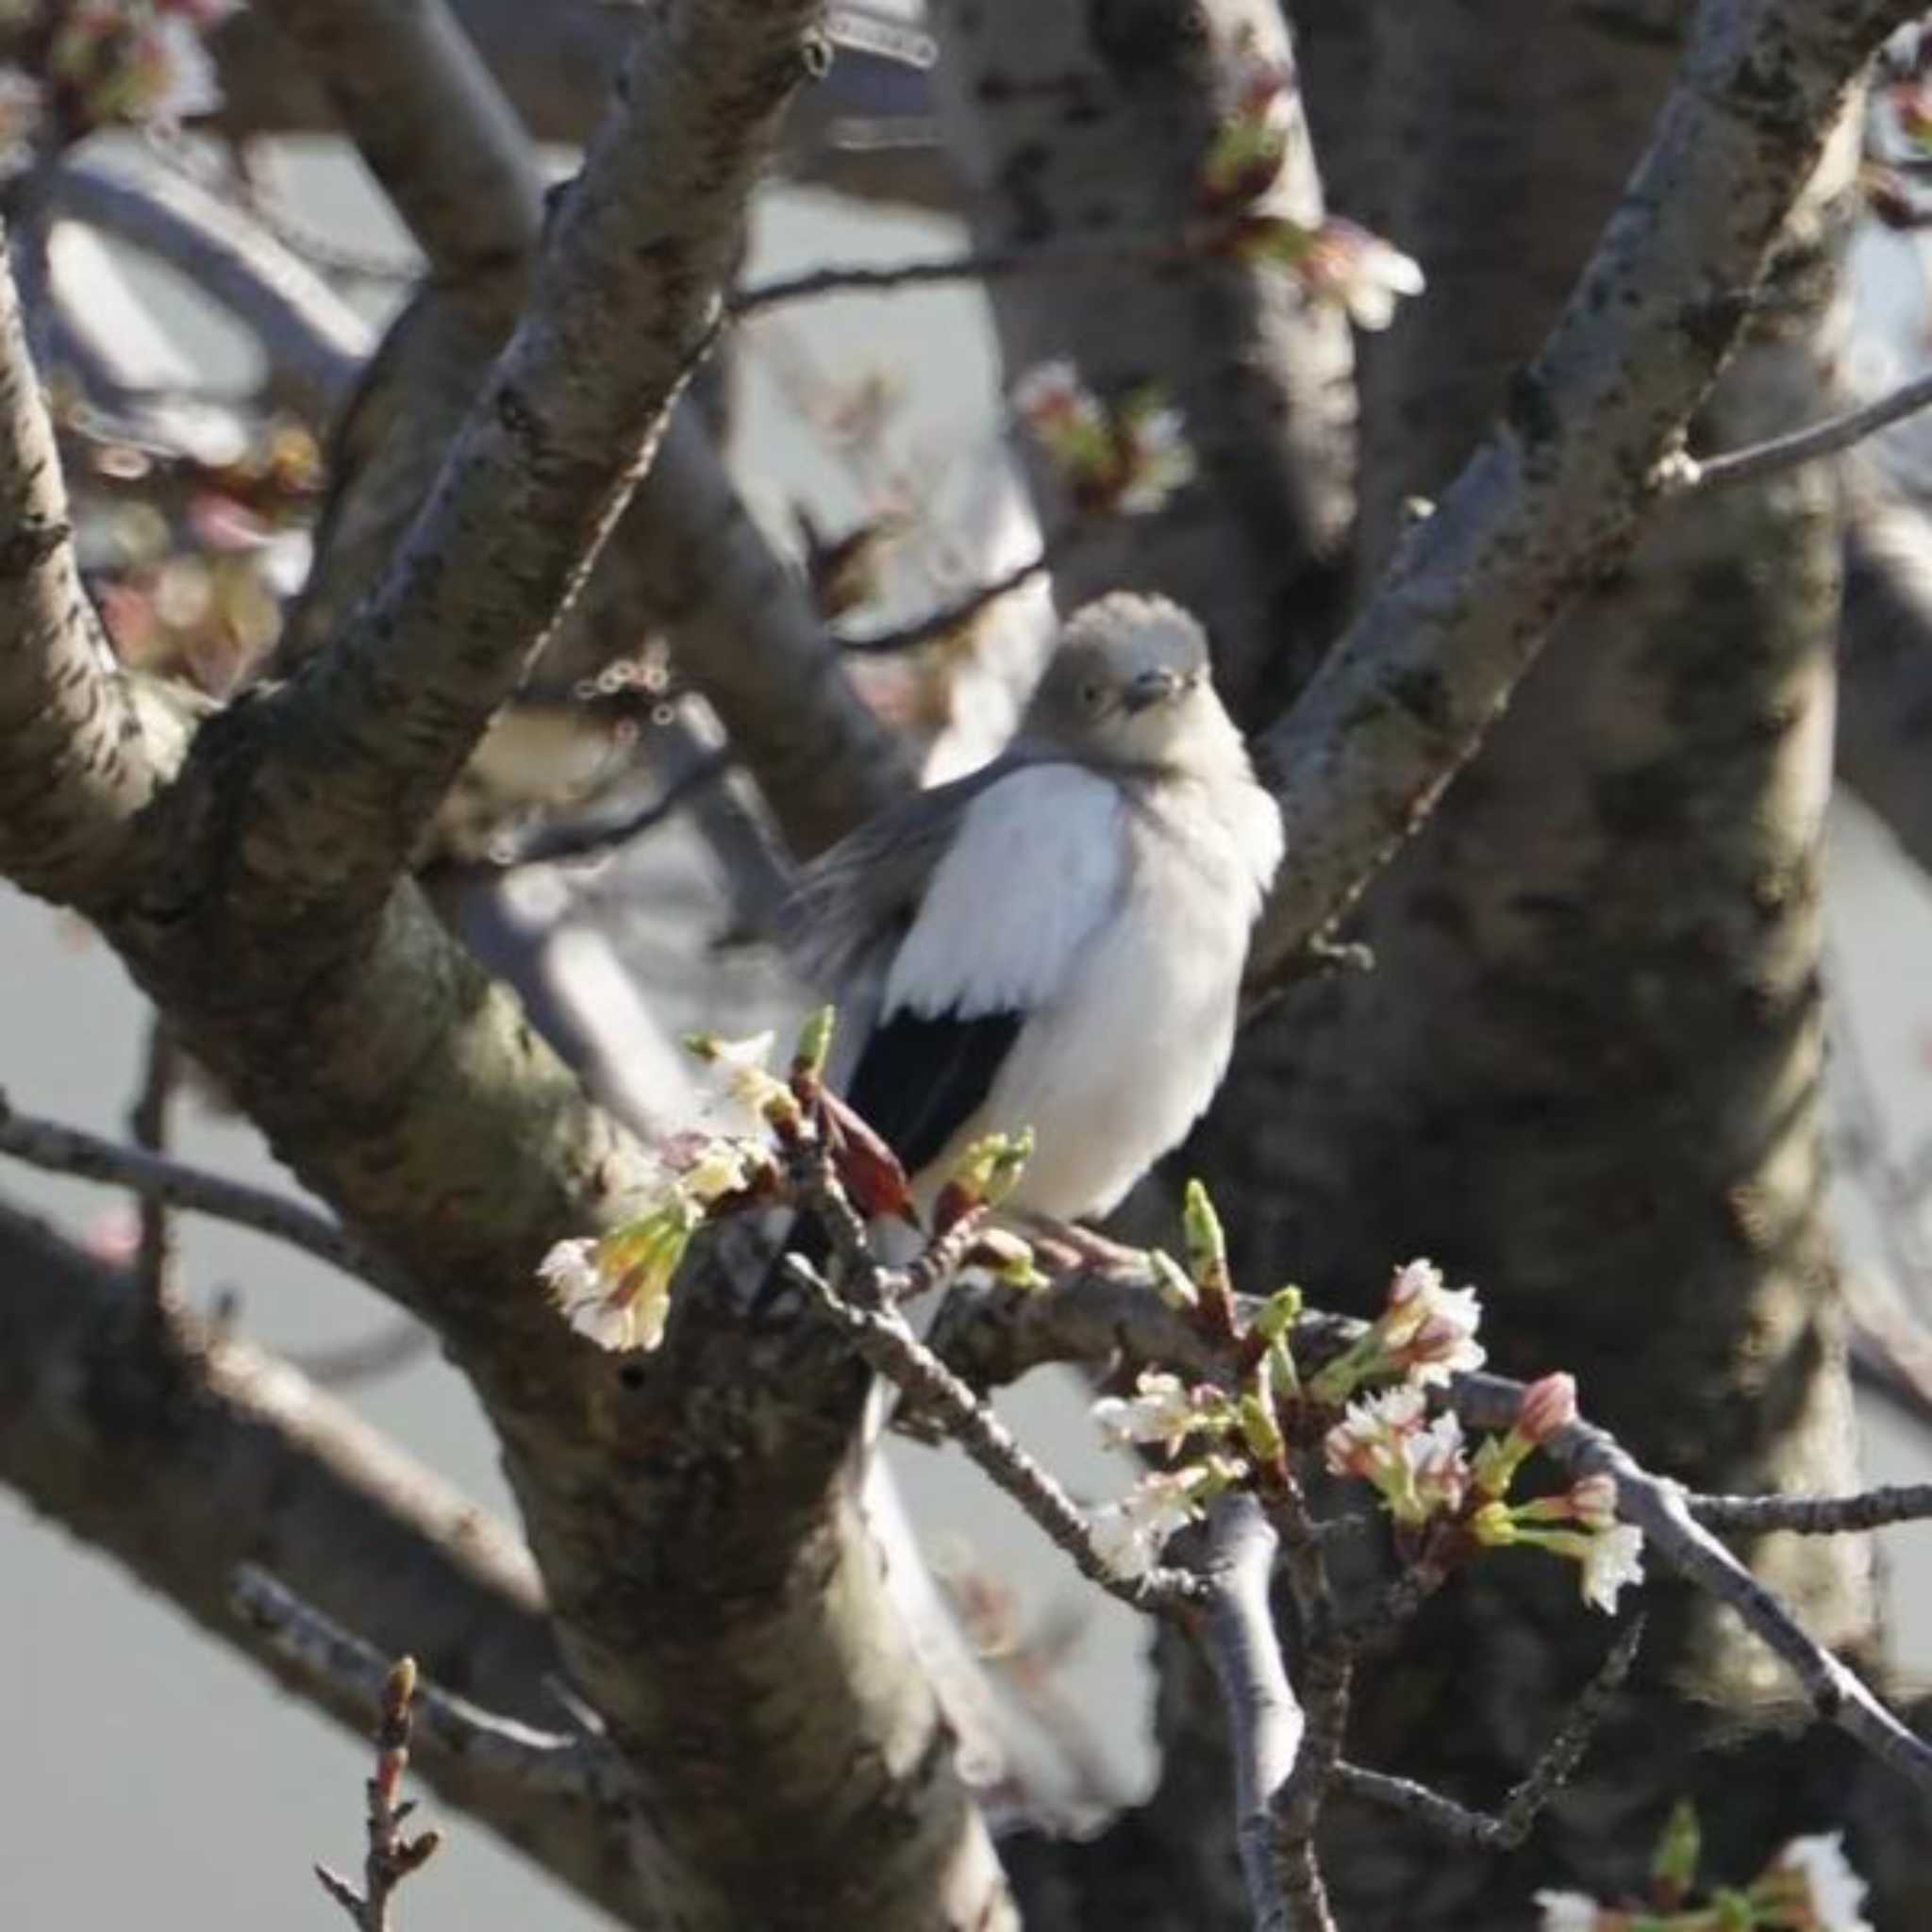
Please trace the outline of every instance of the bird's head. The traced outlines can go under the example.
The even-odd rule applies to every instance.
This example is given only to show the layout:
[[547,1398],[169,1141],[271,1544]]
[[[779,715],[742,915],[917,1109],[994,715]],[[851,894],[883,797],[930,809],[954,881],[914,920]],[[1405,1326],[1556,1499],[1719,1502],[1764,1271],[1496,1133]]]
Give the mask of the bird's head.
[[1066,624],[1028,709],[1023,735],[1101,763],[1189,769],[1221,763],[1241,742],[1212,686],[1207,639],[1199,623],[1183,608],[1162,596],[1112,592],[1082,607]]

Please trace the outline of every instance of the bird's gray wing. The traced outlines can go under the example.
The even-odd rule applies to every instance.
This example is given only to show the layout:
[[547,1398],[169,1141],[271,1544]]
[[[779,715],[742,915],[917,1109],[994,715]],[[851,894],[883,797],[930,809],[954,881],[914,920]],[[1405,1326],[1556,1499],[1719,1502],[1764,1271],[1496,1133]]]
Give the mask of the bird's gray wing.
[[778,914],[779,937],[790,958],[811,985],[841,994],[893,947],[910,924],[930,875],[953,840],[964,811],[982,791],[1022,765],[1039,761],[1039,753],[1018,748],[957,779],[913,794],[865,823],[805,869]]

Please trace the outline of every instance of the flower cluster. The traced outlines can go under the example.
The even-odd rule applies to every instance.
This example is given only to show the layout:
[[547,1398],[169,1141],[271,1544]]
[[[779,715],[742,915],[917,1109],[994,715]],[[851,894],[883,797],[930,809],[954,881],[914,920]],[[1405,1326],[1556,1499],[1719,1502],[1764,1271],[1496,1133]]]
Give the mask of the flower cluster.
[[[918,1226],[909,1183],[893,1152],[866,1123],[823,1083],[835,1016],[827,1007],[809,1016],[801,1034],[786,1078],[769,1071],[774,1033],[737,1040],[696,1034],[684,1041],[688,1050],[718,1073],[727,1096],[764,1131],[761,1139],[739,1133],[690,1133],[673,1138],[660,1150],[660,1173],[642,1210],[608,1234],[558,1241],[539,1264],[538,1274],[573,1325],[608,1350],[656,1349],[665,1334],[674,1279],[694,1234],[709,1218],[785,1197],[791,1158],[802,1146],[818,1145],[848,1204],[864,1219],[897,1218]],[[1024,1290],[1041,1284],[1030,1245],[1006,1230],[983,1225],[985,1217],[1018,1181],[1033,1145],[1029,1133],[988,1135],[967,1148],[940,1192],[930,1231],[936,1249],[944,1244],[947,1267],[977,1267],[1004,1285]],[[905,1276],[916,1292],[917,1267]]]
[[206,32],[235,9],[240,0],[12,0],[0,12],[0,38],[8,58],[0,69],[0,119],[6,144],[15,150],[62,146],[104,126],[169,125],[213,110],[221,100],[215,72],[202,41]]
[[1585,1892],[1549,1890],[1536,1893],[1542,1932],[1874,1932],[1861,1908],[1868,1888],[1846,1859],[1839,1832],[1804,1836],[1789,1841],[1748,1887],[1718,1890],[1698,1905],[1688,1903],[1695,1859],[1694,1825],[1689,1872],[1668,1873],[1652,1889],[1663,1894],[1643,1909],[1606,1905]]
[[1197,468],[1178,414],[1156,385],[1142,386],[1115,402],[1105,402],[1085,385],[1072,362],[1060,358],[1037,365],[1019,379],[1012,391],[1013,409],[1058,472],[1076,508],[1085,515],[1142,515],[1157,512],[1195,477]]
[[306,526],[320,499],[324,471],[319,447],[306,426],[277,416],[250,428],[227,418],[192,425],[192,446],[162,451],[131,440],[57,388],[54,414],[75,507],[76,556],[121,661],[152,674],[183,677],[214,695],[226,695],[264,659],[281,634],[284,603],[307,574],[310,546]]
[[1445,1385],[1453,1374],[1480,1368],[1488,1357],[1474,1338],[1482,1314],[1474,1288],[1446,1289],[1440,1269],[1420,1258],[1394,1271],[1384,1311],[1355,1343],[1324,1368],[1310,1386],[1316,1399],[1341,1403],[1365,1383],[1397,1377],[1423,1387]]
[[662,1340],[669,1312],[672,1283],[691,1238],[712,1209],[730,1197],[753,1193],[774,1172],[770,1149],[748,1141],[722,1137],[695,1141],[686,1165],[666,1168],[648,1208],[605,1236],[563,1241],[551,1248],[537,1271],[573,1326],[604,1348],[617,1351],[655,1349]]
[[1096,1553],[1116,1574],[1128,1578],[1142,1576],[1154,1568],[1169,1537],[1186,1524],[1200,1520],[1211,1500],[1242,1483],[1249,1472],[1246,1464],[1236,1458],[1211,1454],[1179,1470],[1151,1472],[1120,1502],[1102,1506],[1091,1514],[1089,1524]]

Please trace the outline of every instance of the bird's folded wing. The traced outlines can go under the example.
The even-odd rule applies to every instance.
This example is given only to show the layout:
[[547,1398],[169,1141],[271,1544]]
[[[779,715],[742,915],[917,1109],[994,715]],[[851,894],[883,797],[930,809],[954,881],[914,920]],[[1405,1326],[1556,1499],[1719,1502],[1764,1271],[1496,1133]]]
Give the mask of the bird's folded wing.
[[965,810],[979,794],[1024,762],[1025,754],[1012,752],[956,780],[909,796],[873,818],[805,868],[779,913],[779,936],[793,965],[814,987],[843,996],[848,981],[885,951],[894,948],[915,914],[929,877],[952,842]]
[[879,1018],[847,1090],[852,1104],[891,1144],[908,1173],[919,1174],[984,1104],[1028,1020],[1066,991],[1082,945],[1097,934],[1120,898],[1126,868],[1118,787],[1070,764],[1041,764],[1003,775],[966,805],[888,972]]

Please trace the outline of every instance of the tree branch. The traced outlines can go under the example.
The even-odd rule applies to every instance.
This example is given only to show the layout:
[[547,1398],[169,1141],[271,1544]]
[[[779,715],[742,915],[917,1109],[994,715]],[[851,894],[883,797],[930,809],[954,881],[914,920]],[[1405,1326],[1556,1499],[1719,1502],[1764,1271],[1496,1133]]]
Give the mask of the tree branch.
[[1257,1932],[1286,1932],[1292,1923],[1276,1861],[1273,1801],[1293,1772],[1305,1734],[1306,1719],[1285,1667],[1274,1624],[1270,1593],[1277,1539],[1257,1499],[1238,1493],[1221,1500],[1210,1514],[1206,1569],[1208,1584],[1207,1638],[1228,1719],[1235,1772],[1236,1837]]
[[[178,1351],[158,1351],[129,1278],[91,1259],[39,1224],[0,1205],[0,1478],[43,1516],[116,1561],[215,1638],[266,1669],[280,1684],[354,1732],[367,1726],[364,1691],[297,1672],[267,1635],[234,1618],[227,1580],[242,1562],[268,1564],[302,1598],[391,1651],[411,1645],[443,1684],[529,1722],[547,1709],[541,1683],[559,1667],[534,1567],[516,1538],[341,1405],[259,1349],[183,1324]],[[420,1766],[433,1790],[525,1849],[563,1882],[630,1924],[649,1924],[627,1870],[623,1822],[556,1791],[547,1800],[431,1736],[425,1738]]]
[[153,795],[159,778],[132,696],[77,578],[70,539],[67,503],[50,423],[40,397],[11,274],[0,259],[0,869],[31,892],[77,899],[109,887],[125,856],[130,824]]
[[399,1274],[326,1216],[283,1196],[200,1170],[142,1147],[125,1145],[73,1127],[14,1111],[0,1090],[0,1152],[38,1168],[131,1189],[142,1203],[165,1203],[249,1227],[305,1251],[358,1279],[383,1288],[399,1301],[412,1298]]
[[1932,375],[1907,382],[1888,394],[1808,426],[1744,448],[1701,458],[1666,458],[1661,484],[1667,496],[1682,491],[1728,488],[1759,481],[1770,475],[1850,449],[1862,441],[1932,405]]
[[[341,8],[277,0],[327,84],[349,130],[440,272],[412,311],[427,330],[427,368],[411,367],[406,343],[394,370],[388,342],[340,441],[343,449],[375,439],[338,488],[375,509],[326,521],[325,548],[296,628],[310,643],[363,591],[368,573],[402,535],[405,516],[427,483],[456,395],[468,396],[467,367],[509,334],[543,220],[542,182],[511,112],[479,69],[448,54],[458,35],[440,5],[413,10],[443,17],[391,42],[391,7],[379,0]],[[654,624],[670,631],[682,675],[714,708],[795,850],[809,855],[900,793],[911,780],[902,752],[852,690],[819,616],[749,514],[694,411],[678,408],[558,646],[575,657],[607,633],[626,650]],[[556,613],[527,594],[513,608],[533,631]],[[440,123],[441,138],[426,143],[415,131],[425,115]],[[459,309],[453,322],[424,315],[424,304]]]
[[133,170],[120,161],[92,155],[64,161],[48,180],[51,212],[101,231],[171,264],[233,314],[258,340],[270,368],[270,391],[318,421],[331,416],[349,392],[373,345],[369,325],[323,280],[241,210],[178,171]]
[[[845,4],[830,26],[840,53],[825,82],[803,98],[788,120],[779,159],[788,176],[858,197],[942,211],[957,201],[957,187],[932,135],[929,90],[930,42],[900,16]],[[635,28],[638,8],[623,0],[567,0],[535,10],[523,0],[452,0],[451,10],[532,137],[549,144],[578,145],[587,140],[608,106],[611,85]],[[234,140],[278,133],[330,131],[332,118],[311,74],[289,58],[287,42],[259,9],[241,9],[210,35],[224,96],[211,124]]]
[[[1251,955],[1251,986],[1268,989],[1300,947],[1333,923],[1421,820],[1476,746],[1564,609],[1630,549],[1657,470],[1734,340],[1784,216],[1811,172],[1846,93],[1880,40],[1913,14],[1909,0],[1848,0],[1825,8],[1788,2],[1746,8],[1703,6],[1680,77],[1624,202],[1543,349],[1514,384],[1509,409],[1426,520],[1408,534],[1382,583],[1297,704],[1262,741],[1285,815],[1288,854]],[[1774,102],[1760,85],[1769,71],[1784,77]]]
[[559,209],[519,328],[473,409],[399,555],[343,634],[290,686],[248,708],[251,772],[242,865],[259,909],[302,919],[326,905],[373,910],[492,715],[550,634],[662,435],[668,412],[710,333],[752,179],[784,102],[808,71],[811,0],[766,10],[739,0],[696,0],[643,20],[621,92],[624,103],[601,131]]

